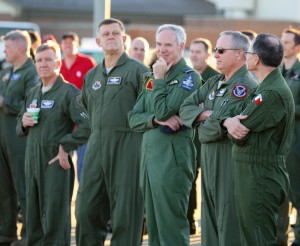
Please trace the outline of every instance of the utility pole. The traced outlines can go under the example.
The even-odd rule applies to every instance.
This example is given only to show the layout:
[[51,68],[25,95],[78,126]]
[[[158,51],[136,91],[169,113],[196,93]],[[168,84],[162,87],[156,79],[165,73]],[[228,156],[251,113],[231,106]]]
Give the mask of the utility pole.
[[93,32],[92,37],[96,37],[96,34],[98,30],[98,24],[103,20],[107,18],[110,18],[111,14],[111,0],[94,0],[93,9]]

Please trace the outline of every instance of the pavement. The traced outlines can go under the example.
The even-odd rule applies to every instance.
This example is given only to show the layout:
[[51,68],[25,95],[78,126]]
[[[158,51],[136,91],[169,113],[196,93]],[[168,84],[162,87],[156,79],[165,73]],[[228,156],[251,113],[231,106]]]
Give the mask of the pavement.
[[[74,189],[71,207],[71,211],[72,215],[71,219],[72,224],[71,237],[71,246],[76,246],[75,235],[76,220],[75,215],[75,204],[78,186],[78,183],[76,178]],[[198,206],[195,212],[195,216],[197,223],[196,234],[190,236],[190,245],[197,246],[201,246],[201,230],[200,226],[201,222],[200,213],[201,215],[201,210],[200,206]],[[197,183],[197,191],[198,189],[197,198],[197,204],[200,205],[201,203],[200,199],[201,195],[199,191],[201,191],[200,182],[200,178],[198,178]],[[144,235],[143,237],[142,246],[148,246],[148,235]],[[293,230],[290,230],[289,235],[289,245],[293,242],[294,238]],[[110,235],[109,233],[105,242],[105,246],[110,246],[111,233]],[[292,217],[290,218],[292,223],[294,222],[295,214],[295,209],[292,214]],[[18,226],[19,232],[21,227],[19,223]],[[201,177],[201,174],[199,174],[198,177]],[[74,163],[76,163],[76,159],[75,158]]]

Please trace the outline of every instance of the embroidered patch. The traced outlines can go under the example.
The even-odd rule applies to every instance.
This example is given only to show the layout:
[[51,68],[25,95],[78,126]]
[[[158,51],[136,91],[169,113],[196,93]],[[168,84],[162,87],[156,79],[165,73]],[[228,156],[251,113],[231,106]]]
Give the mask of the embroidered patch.
[[180,84],[182,88],[189,90],[194,90],[194,82],[192,76],[193,75],[190,75],[184,79],[181,83],[182,84]]
[[245,85],[237,84],[239,85],[235,85],[232,90],[232,94],[236,97],[239,98],[243,98],[247,95],[248,91],[247,87],[243,86]]
[[209,100],[214,100],[215,98],[215,92],[213,91],[209,94],[209,98],[208,96]]
[[10,79],[15,81],[20,79],[21,75],[22,74],[14,74],[10,77],[12,78]]
[[146,86],[146,89],[149,90],[153,90],[153,79],[149,78],[151,79],[148,79]]
[[121,77],[109,77],[107,83],[107,85],[120,85],[121,83]]
[[179,81],[178,80],[174,80],[170,82],[169,85],[169,86],[174,85],[179,83]]
[[261,94],[258,94],[254,99],[255,104],[257,105],[261,103],[263,101],[262,96]]
[[33,99],[30,105],[29,104],[29,108],[37,108],[37,99]]
[[101,88],[101,82],[99,81],[95,81],[93,85],[92,86],[93,90],[97,90]]
[[54,104],[54,101],[52,100],[42,100],[41,104],[41,108],[53,108]]
[[2,80],[3,82],[8,81],[10,77],[10,73],[6,73],[3,77]]
[[216,96],[222,97],[225,93],[227,89],[223,88],[224,89],[219,89],[221,90],[217,91],[217,95]]

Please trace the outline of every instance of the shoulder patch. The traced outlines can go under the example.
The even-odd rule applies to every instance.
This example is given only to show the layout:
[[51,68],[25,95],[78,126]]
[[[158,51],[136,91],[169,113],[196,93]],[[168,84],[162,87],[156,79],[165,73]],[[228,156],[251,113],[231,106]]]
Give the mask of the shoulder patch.
[[147,90],[153,90],[153,80],[154,79],[150,78],[147,80],[146,89]]
[[92,84],[92,88],[93,90],[97,90],[101,88],[101,82],[99,81],[95,81],[93,85]]
[[254,101],[256,105],[260,104],[263,100],[262,96],[263,95],[259,94],[254,98]]
[[247,96],[248,92],[248,91],[247,87],[241,84],[238,84],[234,86],[232,90],[232,95],[237,98],[243,98]]
[[192,75],[190,73],[190,75],[183,79],[181,83],[180,84],[181,87],[188,90],[194,90],[194,83]]

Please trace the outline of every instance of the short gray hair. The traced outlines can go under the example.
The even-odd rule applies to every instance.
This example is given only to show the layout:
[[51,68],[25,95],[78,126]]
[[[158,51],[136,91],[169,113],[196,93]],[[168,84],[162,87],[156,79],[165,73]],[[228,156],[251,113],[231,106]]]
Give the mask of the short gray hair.
[[25,52],[29,55],[31,43],[31,41],[29,33],[26,31],[16,30],[14,30],[9,32],[2,38],[4,41],[11,40],[17,42]]
[[231,36],[232,38],[232,46],[231,48],[237,49],[241,49],[247,52],[250,45],[250,41],[249,37],[239,31],[222,31],[219,36]]
[[175,32],[176,34],[177,40],[177,44],[180,45],[182,43],[186,43],[187,36],[185,30],[182,26],[170,24],[164,24],[159,27],[156,33],[156,38],[157,38],[160,32],[164,30],[171,30]]
[[61,60],[61,52],[59,44],[51,40],[50,40],[45,43],[44,43],[37,48],[36,53],[37,55],[40,52],[47,50],[53,50],[55,52],[56,58],[57,60]]

